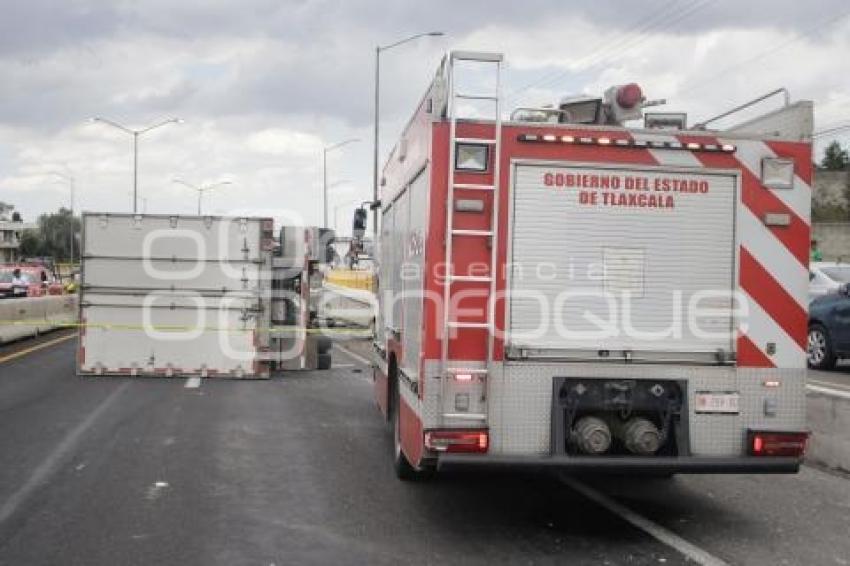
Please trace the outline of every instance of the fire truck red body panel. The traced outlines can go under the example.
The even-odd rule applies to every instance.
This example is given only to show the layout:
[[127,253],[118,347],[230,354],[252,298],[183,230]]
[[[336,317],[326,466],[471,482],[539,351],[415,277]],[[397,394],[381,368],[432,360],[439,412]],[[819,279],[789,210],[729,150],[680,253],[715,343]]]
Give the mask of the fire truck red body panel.
[[[491,145],[486,172],[455,171],[453,230],[486,232],[498,197],[495,237],[459,237],[446,233],[452,151],[452,120],[438,114],[441,82],[434,81],[387,163],[382,178],[381,305],[376,345],[375,398],[383,413],[388,414],[394,390],[398,395],[401,450],[414,467],[453,465],[554,465],[566,468],[662,468],[674,471],[796,471],[799,458],[756,458],[747,442],[754,430],[805,431],[804,380],[807,321],[806,310],[810,195],[812,180],[811,144],[806,140],[785,140],[740,133],[705,131],[648,131],[609,126],[456,120],[453,139],[492,140],[499,133],[498,143]],[[519,173],[538,175],[540,185],[555,191],[580,191],[580,187],[559,186],[562,173],[578,170],[611,172],[616,181],[643,172],[659,185],[634,198],[604,195],[604,190],[586,190],[597,210],[612,199],[611,211],[684,202],[659,190],[668,177],[726,179],[734,192],[728,223],[734,229],[730,286],[747,304],[748,319],[736,318],[736,338],[717,364],[693,357],[677,363],[648,356],[644,363],[633,363],[625,351],[623,360],[573,358],[571,354],[539,358],[510,351],[505,341],[512,331],[508,320],[515,200]],[[553,382],[601,378],[628,381],[662,378],[681,387],[682,446],[663,457],[620,459],[561,453],[553,445],[565,432],[555,430]],[[488,328],[451,328],[447,360],[459,360],[487,378],[449,381],[443,362],[443,305],[446,241],[455,238],[452,256],[453,273],[480,277],[452,283],[452,321],[476,323],[487,310],[491,292],[487,275],[495,276],[492,357],[488,359]],[[486,431],[486,448],[474,454],[452,454],[453,449],[425,445],[428,431]],[[793,160],[793,188],[780,189],[765,186],[760,168],[765,159]],[[443,417],[449,392],[457,405],[477,406],[479,393],[487,411],[482,423]],[[705,391],[735,391],[735,406],[695,410]],[[411,302],[392,300],[401,284],[405,292],[418,291],[421,311]],[[421,265],[421,276],[393,282],[402,266]],[[461,200],[475,201],[476,211],[462,212],[455,204]],[[496,246],[495,272],[488,275],[492,245]],[[653,232],[653,218],[649,215],[641,231]],[[404,211],[403,221],[393,221],[394,208]],[[496,185],[496,191],[462,187]],[[405,312],[416,322],[405,321]]]

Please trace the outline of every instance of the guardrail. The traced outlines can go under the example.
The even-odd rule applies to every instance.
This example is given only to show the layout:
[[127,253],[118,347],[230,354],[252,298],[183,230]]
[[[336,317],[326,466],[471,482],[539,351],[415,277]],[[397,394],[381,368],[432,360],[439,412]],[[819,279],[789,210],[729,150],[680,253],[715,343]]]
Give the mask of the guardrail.
[[78,295],[47,295],[49,296],[8,299],[0,300],[0,344],[31,336],[65,326],[72,326],[77,322],[78,314]]

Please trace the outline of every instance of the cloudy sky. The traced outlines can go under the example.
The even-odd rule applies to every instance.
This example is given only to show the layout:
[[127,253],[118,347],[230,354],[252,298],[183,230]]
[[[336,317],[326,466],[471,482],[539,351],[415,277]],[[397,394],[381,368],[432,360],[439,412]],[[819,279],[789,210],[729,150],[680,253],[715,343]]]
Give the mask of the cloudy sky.
[[[197,196],[173,178],[197,184],[228,180],[234,183],[206,195],[205,212],[222,213],[238,210],[292,209],[311,223],[321,222],[322,147],[351,137],[362,140],[331,153],[328,165],[331,194],[330,217],[348,226],[352,204],[370,197],[374,46],[426,31],[443,31],[446,36],[423,38],[382,54],[382,154],[388,152],[446,50],[455,48],[502,51],[507,59],[504,93],[510,105],[551,103],[564,94],[601,93],[607,86],[636,80],[650,98],[667,98],[669,110],[687,111],[694,122],[780,86],[789,87],[793,97],[815,100],[817,130],[850,123],[850,4],[845,0],[646,0],[641,2],[556,0],[379,1],[351,0],[0,0],[0,200],[13,203],[27,219],[69,203],[68,185],[52,172],[71,174],[76,180],[76,210],[127,211],[131,207],[132,168],[131,137],[89,119],[98,115],[137,129],[175,116],[185,123],[164,127],[140,137],[140,206],[153,213],[194,213]],[[850,144],[850,129],[838,136]]]

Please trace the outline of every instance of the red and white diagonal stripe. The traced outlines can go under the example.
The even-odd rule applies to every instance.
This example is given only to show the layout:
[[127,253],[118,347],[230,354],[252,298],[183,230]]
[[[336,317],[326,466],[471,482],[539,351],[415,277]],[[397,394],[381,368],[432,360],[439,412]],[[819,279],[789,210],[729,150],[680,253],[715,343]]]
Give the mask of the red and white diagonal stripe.
[[[738,146],[735,154],[694,154],[704,166],[741,169],[742,177],[736,223],[738,234],[738,267],[739,287],[748,299],[749,314],[746,320],[739,321],[738,366],[756,367],[804,368],[806,363],[807,304],[808,294],[808,261],[810,230],[810,176],[806,173],[810,166],[807,154],[796,154],[797,167],[793,189],[774,190],[764,187],[760,180],[761,160],[766,157],[775,157],[778,153],[769,142],[746,140],[718,140],[716,144],[730,143]],[[784,213],[790,218],[789,226],[767,226],[763,220],[766,213]],[[682,141],[708,141],[682,138]]]

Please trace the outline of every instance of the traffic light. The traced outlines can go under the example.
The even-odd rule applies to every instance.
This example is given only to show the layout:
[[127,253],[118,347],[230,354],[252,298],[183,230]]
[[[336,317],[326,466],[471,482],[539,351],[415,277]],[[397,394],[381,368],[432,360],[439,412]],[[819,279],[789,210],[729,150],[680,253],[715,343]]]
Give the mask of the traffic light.
[[365,234],[368,214],[364,207],[360,207],[354,210],[352,233],[354,238],[362,238]]

